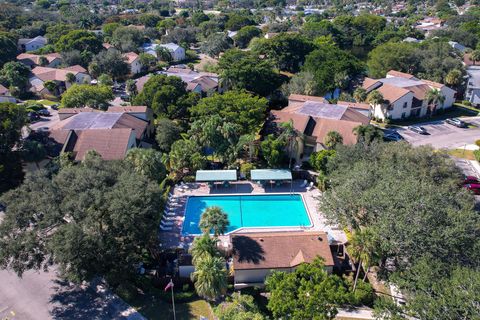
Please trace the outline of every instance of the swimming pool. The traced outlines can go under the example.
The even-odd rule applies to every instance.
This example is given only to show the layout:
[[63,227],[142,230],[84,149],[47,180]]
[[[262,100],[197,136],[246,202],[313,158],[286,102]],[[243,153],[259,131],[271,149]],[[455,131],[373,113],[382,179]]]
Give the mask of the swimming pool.
[[190,196],[186,205],[185,216],[182,231],[182,235],[190,235],[201,234],[198,224],[201,216],[205,209],[212,206],[217,206],[222,208],[228,216],[230,224],[227,229],[227,233],[240,228],[244,228],[248,227],[252,228],[287,227],[307,227],[311,226],[311,222],[302,198],[299,194],[278,194],[274,195],[239,195],[217,196]]

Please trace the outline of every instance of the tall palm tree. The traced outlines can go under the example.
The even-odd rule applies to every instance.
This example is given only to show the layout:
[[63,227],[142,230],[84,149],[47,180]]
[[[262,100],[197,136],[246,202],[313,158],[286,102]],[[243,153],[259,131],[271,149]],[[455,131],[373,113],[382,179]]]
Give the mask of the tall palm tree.
[[365,88],[359,87],[358,89],[357,87],[353,93],[353,96],[357,103],[358,102],[363,102],[365,101],[367,97],[367,92]]
[[375,126],[371,125],[359,125],[353,129],[353,133],[357,136],[357,142],[359,143],[363,143],[367,145],[368,145],[374,141],[378,140],[376,141],[382,140],[383,136],[383,131],[379,128]]
[[356,231],[353,235],[348,248],[349,253],[358,263],[354,282],[354,286],[353,290],[355,290],[357,283],[360,270],[363,264],[367,267],[365,274],[367,274],[370,267],[372,263],[376,258],[375,251],[377,248],[376,235],[372,229],[368,228],[364,228]]
[[199,225],[200,229],[206,234],[209,234],[211,230],[213,230],[214,236],[217,237],[220,235],[225,233],[229,224],[228,217],[226,213],[221,208],[216,206],[213,206],[206,209],[203,213],[200,220]]
[[294,128],[292,119],[288,122],[281,123],[281,127],[282,131],[281,136],[287,142],[287,146],[289,155],[289,168],[291,168],[292,160],[292,158],[296,156],[298,148],[299,142],[298,140],[301,136],[301,134]]
[[445,96],[442,94],[440,90],[436,89],[430,89],[426,94],[425,98],[427,101],[428,106],[430,113],[430,114],[434,112],[439,104],[440,104],[442,107],[445,100]]
[[198,295],[206,299],[214,300],[226,293],[227,287],[227,278],[228,274],[225,261],[222,257],[213,257],[209,255],[200,260],[195,266],[195,270],[192,274],[191,277]]
[[367,96],[366,101],[371,104],[374,105],[380,105],[384,103],[385,101],[383,95],[378,91],[376,90],[372,90]]
[[217,245],[218,239],[210,237],[207,233],[197,238],[196,237],[189,251],[192,256],[192,261],[195,266],[203,259],[208,256],[214,257],[219,255],[219,251],[217,249]]
[[453,69],[446,75],[445,79],[445,83],[450,86],[455,88],[459,86],[462,82],[462,73],[461,71],[457,69]]
[[324,142],[325,146],[329,149],[335,149],[336,147],[337,146],[343,144],[343,138],[341,134],[336,131],[329,131],[326,136],[325,135]]

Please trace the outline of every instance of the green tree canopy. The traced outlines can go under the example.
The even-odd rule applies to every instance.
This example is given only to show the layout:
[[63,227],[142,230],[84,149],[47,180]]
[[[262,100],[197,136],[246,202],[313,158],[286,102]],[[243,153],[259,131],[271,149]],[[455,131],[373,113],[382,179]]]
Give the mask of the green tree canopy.
[[181,139],[176,141],[172,144],[168,159],[168,163],[170,171],[182,175],[184,168],[192,172],[203,168],[205,164],[205,158],[202,154],[199,146],[192,140],[187,140]]
[[188,109],[196,102],[198,96],[194,93],[187,93],[186,88],[186,84],[178,77],[172,77],[164,75],[154,75],[148,79],[144,86],[143,90],[133,99],[133,104],[138,105],[145,105],[153,109],[156,115],[162,117],[167,117],[171,119],[181,119],[186,117]]
[[228,91],[223,94],[214,94],[213,96],[201,99],[198,104],[191,108],[191,113],[194,118],[206,120],[215,115],[219,115],[224,122],[236,124],[241,128],[239,134],[257,133],[261,127],[265,119],[267,107],[267,99],[254,96],[247,92],[234,90]]
[[15,59],[17,52],[17,46],[14,37],[8,33],[4,32],[0,32],[0,67],[4,65],[6,63]]
[[213,33],[208,36],[204,42],[202,43],[200,48],[201,52],[206,54],[212,57],[219,57],[220,53],[224,52],[232,47],[233,41],[226,35],[222,33]]
[[16,189],[5,194],[1,199],[7,208],[4,220],[0,227],[0,267],[11,269],[20,274],[30,269],[38,270],[56,264],[67,279],[75,281],[87,280],[100,274],[105,276],[113,286],[132,276],[135,272],[134,265],[142,261],[145,251],[156,242],[155,236],[159,218],[159,200],[161,196],[157,185],[146,178],[118,162],[106,162],[96,157],[91,157],[82,164],[65,168],[50,179],[44,171],[28,176],[23,185]]
[[19,62],[6,62],[0,71],[0,83],[9,88],[14,88],[18,91],[20,95],[24,93],[27,89],[28,85],[28,78],[30,73],[30,69],[25,65]]
[[134,27],[130,27],[122,27],[116,28],[113,32],[111,39],[111,44],[113,45],[122,52],[137,51],[139,47],[143,44],[144,39],[144,35],[142,31]]
[[271,94],[274,90],[278,88],[282,81],[281,77],[273,68],[272,63],[266,60],[260,60],[258,56],[250,52],[244,51],[237,49],[230,49],[225,52],[220,59],[218,65],[220,72],[220,76],[227,88],[234,89],[243,89],[264,96]]
[[234,292],[227,300],[215,308],[214,311],[219,320],[264,320],[265,318],[260,312],[258,306],[256,305],[253,297],[249,295],[238,292]]
[[166,153],[170,152],[171,146],[176,140],[180,139],[181,128],[177,124],[171,120],[164,118],[160,118],[156,123],[156,139],[158,146],[161,151]]
[[99,53],[103,48],[101,39],[92,32],[84,30],[72,30],[66,34],[62,35],[59,39],[55,44],[56,50],[60,52],[65,52],[75,50],[82,52],[84,51],[89,52],[95,54]]
[[101,74],[106,74],[110,76],[115,80],[126,76],[130,72],[129,67],[126,61],[127,60],[119,51],[115,50],[104,50],[95,56],[90,64],[89,71],[92,76],[97,77]]
[[113,100],[114,96],[111,88],[107,86],[102,86],[100,85],[96,86],[90,85],[84,84],[86,85],[73,84],[70,88],[66,90],[62,96],[61,103],[63,108],[70,108],[91,107],[97,109],[106,109],[109,101]]
[[338,148],[336,157],[329,165],[331,187],[320,200],[320,208],[330,221],[335,221],[346,227],[356,229],[369,226],[378,237],[378,246],[374,251],[380,258],[379,265],[381,274],[389,274],[393,267],[396,272],[402,272],[408,269],[417,259],[435,257],[450,264],[460,264],[466,266],[478,265],[480,257],[477,249],[480,243],[476,235],[480,229],[480,217],[473,210],[473,198],[465,189],[458,186],[462,174],[445,153],[432,150],[428,147],[413,147],[406,143],[373,143]]
[[195,270],[191,275],[197,294],[202,297],[209,300],[214,300],[226,293],[227,285],[227,273],[225,260],[221,257],[207,255],[207,256],[200,260],[195,266]]
[[347,304],[362,303],[367,300],[371,300],[372,291],[370,289],[360,301],[355,301],[354,297],[347,284],[339,277],[335,275],[329,275],[324,268],[323,262],[320,257],[309,264],[306,263],[299,266],[292,273],[278,272],[273,272],[265,281],[267,291],[270,295],[267,307],[272,313],[275,319],[286,318],[295,320],[306,319],[334,319],[338,311],[337,308]]
[[349,53],[340,49],[337,47],[330,44],[317,45],[318,48],[312,52],[307,56],[303,70],[312,73],[316,82],[317,92],[324,93],[330,92],[339,87],[334,75],[342,74],[345,79],[342,80],[350,80],[362,71],[362,64],[353,56]]
[[283,33],[270,39],[262,38],[252,42],[251,47],[252,51],[259,55],[263,55],[275,65],[278,69],[293,72],[297,72],[305,61],[305,57],[314,49],[313,44],[302,35],[298,34]]
[[254,26],[246,26],[242,28],[241,28],[233,38],[237,47],[242,48],[246,48],[249,44],[252,39],[261,35],[262,31],[258,28]]
[[153,149],[132,148],[134,149],[129,150],[125,158],[126,162],[131,164],[135,172],[139,173],[145,176],[150,179],[159,183],[166,177],[166,170],[162,160],[162,153]]

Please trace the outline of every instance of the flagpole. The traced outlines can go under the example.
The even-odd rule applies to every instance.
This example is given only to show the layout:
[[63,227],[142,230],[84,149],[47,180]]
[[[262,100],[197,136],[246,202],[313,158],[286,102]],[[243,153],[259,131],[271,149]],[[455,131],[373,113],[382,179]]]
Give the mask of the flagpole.
[[173,310],[174,320],[176,320],[175,304],[174,299],[174,295],[173,286],[174,288],[172,280],[169,281],[172,283],[171,289],[172,301]]

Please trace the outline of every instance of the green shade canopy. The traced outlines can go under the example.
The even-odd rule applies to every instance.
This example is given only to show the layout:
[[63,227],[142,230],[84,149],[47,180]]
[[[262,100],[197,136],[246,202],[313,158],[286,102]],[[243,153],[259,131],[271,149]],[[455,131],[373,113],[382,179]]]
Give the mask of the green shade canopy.
[[255,181],[274,180],[292,180],[292,175],[290,170],[284,169],[254,169],[256,170],[251,170],[251,180]]
[[199,182],[205,182],[226,181],[236,181],[237,179],[237,174],[236,170],[198,170],[196,173],[196,181]]

